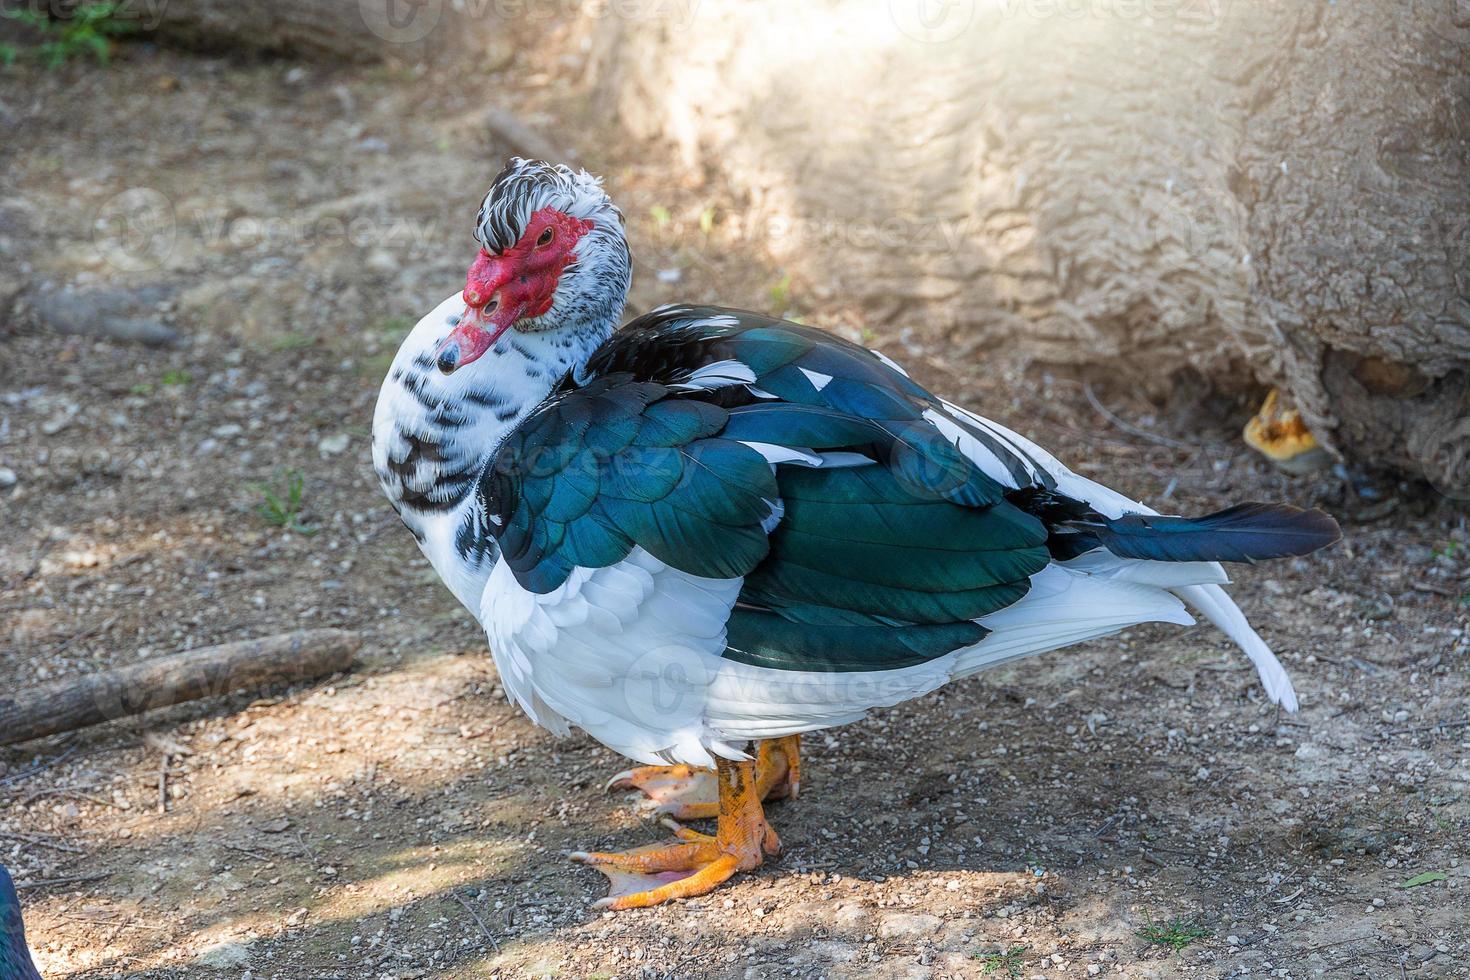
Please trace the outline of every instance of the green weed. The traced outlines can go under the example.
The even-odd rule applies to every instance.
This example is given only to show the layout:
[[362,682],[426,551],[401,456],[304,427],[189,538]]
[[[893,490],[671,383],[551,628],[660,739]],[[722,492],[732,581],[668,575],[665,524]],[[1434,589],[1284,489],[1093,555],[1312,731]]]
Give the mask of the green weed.
[[257,512],[269,523],[308,537],[319,530],[302,522],[305,480],[302,471],[293,469],[278,474],[277,480],[284,483],[284,493],[278,493],[274,487],[268,484],[257,484],[255,488],[263,498],[257,506]]
[[[122,5],[114,2],[81,3],[70,11],[66,17],[54,20],[41,10],[19,9],[0,12],[1,16],[26,24],[38,32],[44,39],[32,49],[37,59],[48,68],[54,69],[72,59],[89,55],[100,64],[107,64],[110,56],[111,38],[132,31],[137,25],[118,15]],[[19,50],[8,45],[9,51],[0,51],[0,61],[9,64],[16,59]]]

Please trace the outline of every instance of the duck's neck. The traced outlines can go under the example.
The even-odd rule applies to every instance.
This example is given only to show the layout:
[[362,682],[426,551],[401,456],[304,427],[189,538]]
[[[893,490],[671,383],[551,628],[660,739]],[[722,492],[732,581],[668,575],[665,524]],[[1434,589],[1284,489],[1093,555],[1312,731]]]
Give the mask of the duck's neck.
[[375,469],[384,492],[437,571],[460,600],[477,615],[480,592],[498,553],[475,489],[481,473],[507,434],[540,404],[566,373],[578,370],[614,329],[615,319],[532,333],[507,332],[479,360],[447,376],[434,367],[433,351],[451,329],[464,304],[457,295],[444,302],[417,325],[401,347],[380,392],[374,419],[373,453]]

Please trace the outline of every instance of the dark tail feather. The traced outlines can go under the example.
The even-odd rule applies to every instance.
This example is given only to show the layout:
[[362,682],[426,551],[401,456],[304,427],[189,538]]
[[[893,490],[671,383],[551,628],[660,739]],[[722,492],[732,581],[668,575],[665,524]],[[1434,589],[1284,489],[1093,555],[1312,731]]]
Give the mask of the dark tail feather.
[[1306,510],[1286,505],[1244,503],[1200,518],[1130,515],[1117,519],[1097,517],[1067,523],[1069,543],[1076,553],[1099,545],[1118,557],[1177,562],[1190,561],[1254,562],[1262,560],[1307,555],[1340,540],[1341,532],[1335,520],[1319,509]]

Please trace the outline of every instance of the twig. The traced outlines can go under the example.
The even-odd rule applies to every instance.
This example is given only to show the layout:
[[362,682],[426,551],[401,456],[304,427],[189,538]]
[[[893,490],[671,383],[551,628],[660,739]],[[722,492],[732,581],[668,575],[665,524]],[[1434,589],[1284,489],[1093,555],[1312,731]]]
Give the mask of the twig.
[[66,853],[77,854],[85,853],[80,849],[53,841],[44,837],[39,837],[22,833],[7,831],[0,831],[0,837],[19,841],[33,845],[45,847]]
[[168,753],[163,753],[158,773],[158,791],[159,795],[158,806],[158,813],[163,814],[168,812],[167,799],[167,779],[170,756]]
[[38,764],[28,769],[4,778],[0,780],[0,786],[9,785],[24,780],[58,764],[76,752],[78,747],[74,746],[54,758]]
[[82,793],[77,791],[53,788],[53,789],[38,790],[25,798],[22,802],[21,806],[27,806],[38,799],[49,796],[61,796],[91,803],[96,805],[118,809],[125,809],[121,805],[112,801]]
[[1417,732],[1465,727],[1470,725],[1470,718],[1462,720],[1436,723],[1389,730],[1382,733],[1383,737]]
[[226,841],[220,841],[223,847],[240,852],[257,859],[269,862],[276,859],[271,856],[249,848]]
[[59,644],[52,653],[53,657],[59,655],[79,641],[89,638],[108,629],[117,622],[118,617],[114,616],[101,623],[75,633]]
[[320,866],[321,863],[315,851],[306,842],[299,829],[292,827],[292,833],[295,839],[311,862],[314,867]]
[[1189,451],[1193,451],[1195,447],[1180,441],[1148,431],[1125,421],[1107,409],[1100,401],[1092,389],[1090,383],[1083,382],[1083,391],[1086,398],[1096,412],[1115,427],[1127,433],[1162,446]]
[[40,571],[44,559],[56,542],[49,537],[42,541],[38,547],[36,556],[31,564],[25,571],[14,577],[7,583],[2,591],[8,592],[14,590],[32,578]]
[[553,160],[563,156],[546,138],[509,112],[493,106],[484,111],[482,122],[486,129],[500,142],[514,153],[536,159]]
[[15,884],[15,889],[20,890],[49,887],[58,885],[91,882],[110,877],[111,871],[90,874],[69,876]]
[[500,945],[481,918],[458,891],[452,891],[452,895],[466,911],[470,914],[482,933],[491,944],[496,952],[500,952]]

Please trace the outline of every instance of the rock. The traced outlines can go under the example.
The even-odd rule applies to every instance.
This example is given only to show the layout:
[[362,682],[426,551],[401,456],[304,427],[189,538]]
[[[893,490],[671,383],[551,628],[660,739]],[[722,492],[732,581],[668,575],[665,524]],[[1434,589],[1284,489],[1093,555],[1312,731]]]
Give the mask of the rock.
[[849,903],[844,903],[838,907],[832,915],[833,922],[836,927],[846,932],[860,934],[865,931],[869,916],[868,911],[861,905]]
[[345,432],[323,437],[318,443],[317,448],[322,455],[335,455],[344,452],[350,444],[350,436]]
[[18,481],[18,476],[12,469],[5,467],[0,467],[0,490],[8,489],[16,485]]
[[225,941],[216,944],[204,950],[195,961],[198,965],[217,970],[229,970],[241,968],[248,964],[250,955],[248,944]]
[[879,938],[890,939],[899,939],[916,938],[933,934],[941,927],[942,921],[939,917],[928,914],[891,913],[883,917],[878,928]]
[[391,253],[382,249],[375,249],[368,256],[365,262],[366,267],[373,271],[381,273],[390,273],[395,272],[400,268],[402,263]]
[[47,436],[53,436],[70,426],[73,420],[71,415],[64,413],[60,413],[44,421],[40,427],[42,433]]
[[56,290],[32,296],[29,302],[39,320],[57,333],[99,337],[151,346],[172,347],[183,343],[179,333],[146,314],[172,294],[173,287],[154,284],[131,289]]

